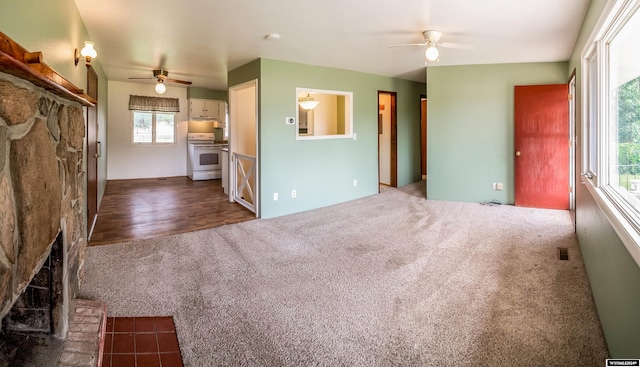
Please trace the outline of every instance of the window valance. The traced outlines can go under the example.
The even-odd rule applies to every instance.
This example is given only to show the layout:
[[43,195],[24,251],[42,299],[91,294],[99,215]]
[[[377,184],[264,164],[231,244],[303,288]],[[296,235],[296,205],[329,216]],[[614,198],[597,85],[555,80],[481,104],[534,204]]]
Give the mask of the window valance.
[[155,111],[170,112],[179,112],[179,99],[177,98],[152,97],[148,96],[144,96],[130,95],[129,106],[129,110]]

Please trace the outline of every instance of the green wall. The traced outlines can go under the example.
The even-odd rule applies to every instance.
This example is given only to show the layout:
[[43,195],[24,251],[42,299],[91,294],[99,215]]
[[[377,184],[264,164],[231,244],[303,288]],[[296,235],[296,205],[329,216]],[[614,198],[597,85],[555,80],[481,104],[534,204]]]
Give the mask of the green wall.
[[[576,197],[576,230],[581,249],[598,312],[612,358],[640,358],[640,352],[640,281],[640,269],[584,185],[577,184]],[[606,4],[606,0],[592,0],[570,61],[568,73],[576,69],[577,103],[576,107],[579,136],[578,143],[584,140],[581,127],[582,94],[580,90],[582,83],[581,61],[580,55],[587,40]],[[577,166],[581,168],[581,152],[578,148]],[[576,179],[580,183],[579,170]]]
[[205,88],[197,87],[188,87],[187,90],[187,98],[211,99],[215,100],[224,101],[228,101],[228,92],[225,90],[213,90]]
[[228,88],[250,81],[255,79],[259,79],[260,77],[261,64],[260,59],[256,59],[256,60],[232,70],[228,74]]
[[[421,83],[345,70],[292,63],[267,59],[259,59],[259,66],[254,63],[229,73],[229,87],[251,79],[250,75],[259,72],[259,133],[261,217],[266,218],[289,214],[334,204],[378,193],[378,136],[377,129],[378,109],[377,96],[378,90],[397,92],[398,138],[398,187],[420,179],[420,96],[425,90],[425,84]],[[295,125],[285,125],[285,116],[296,116],[296,87],[345,91],[353,92],[353,106],[354,130],[358,139],[295,140]],[[272,201],[274,192],[279,193],[279,201]],[[291,192],[295,188],[298,197],[292,199]],[[353,186],[353,179],[358,180],[358,186]]]
[[[38,0],[0,0],[0,32],[4,33],[29,51],[42,51],[45,62],[68,80],[78,87],[86,90],[87,78],[87,72],[84,60],[81,59],[78,65],[74,65],[74,49],[81,49],[84,45],[84,41],[91,40],[73,0],[42,1]],[[91,63],[99,78],[98,101],[98,140],[102,142],[102,156],[98,161],[98,196],[101,201],[106,185],[106,149],[107,107],[107,80],[100,63],[100,44],[95,44],[98,55]]]
[[[32,0],[15,1],[11,0],[0,0],[0,31],[8,36],[30,51],[43,51],[44,62],[81,89],[86,87],[86,66],[82,61],[76,66],[73,61],[75,48],[81,49],[84,45],[84,41],[90,41],[90,39],[73,0],[46,1]],[[95,45],[99,56],[92,63],[95,69],[99,69],[100,45]]]
[[[473,202],[481,202],[495,199],[508,204],[514,204],[513,118],[514,86],[523,85],[567,83],[567,62],[552,63],[533,63],[432,67],[427,70],[428,115],[427,120],[427,197],[431,199]],[[491,185],[495,182],[503,182],[503,191],[494,191]]]

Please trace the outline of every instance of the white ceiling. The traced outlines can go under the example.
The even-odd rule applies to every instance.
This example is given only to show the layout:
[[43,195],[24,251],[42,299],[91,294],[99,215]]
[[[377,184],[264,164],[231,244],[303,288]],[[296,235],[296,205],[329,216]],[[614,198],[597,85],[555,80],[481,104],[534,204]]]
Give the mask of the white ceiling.
[[[388,48],[392,44],[422,42],[422,30],[438,30],[444,33],[440,42],[465,44],[474,49],[440,48],[440,59],[428,66],[504,63],[566,61],[569,57],[590,0],[274,0],[75,0],[91,38],[95,42],[101,64],[109,80],[125,81],[130,77],[152,77],[152,69],[163,68],[169,71],[169,77],[192,81],[194,86],[223,90],[227,88],[227,72],[260,57],[352,70],[425,82],[424,47]],[[276,33],[282,37],[278,40],[265,40],[265,34]]]

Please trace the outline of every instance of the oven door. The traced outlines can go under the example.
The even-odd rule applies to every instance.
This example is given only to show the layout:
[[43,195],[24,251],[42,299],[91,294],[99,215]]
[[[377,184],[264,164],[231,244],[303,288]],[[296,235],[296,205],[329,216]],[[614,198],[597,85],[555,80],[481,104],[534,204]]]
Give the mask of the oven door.
[[193,167],[194,171],[222,170],[222,152],[220,147],[209,146],[205,145],[199,145],[195,144],[194,147],[194,152]]

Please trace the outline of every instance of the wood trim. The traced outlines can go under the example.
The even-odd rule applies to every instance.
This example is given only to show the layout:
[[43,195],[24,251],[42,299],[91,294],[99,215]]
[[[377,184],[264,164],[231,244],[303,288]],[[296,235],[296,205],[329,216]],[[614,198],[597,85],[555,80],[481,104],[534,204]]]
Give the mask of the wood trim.
[[573,78],[576,77],[576,69],[575,66],[567,82],[567,84],[570,84]]
[[391,173],[390,182],[392,187],[397,187],[397,167],[398,163],[397,154],[397,104],[396,102],[397,96],[396,92],[389,92],[390,96],[391,114],[391,130],[390,165],[390,169]]
[[[99,153],[97,149],[98,141],[98,119],[97,102],[95,106],[88,106],[86,109],[86,147],[87,151],[86,162],[86,197],[88,228],[88,238],[92,238],[91,237],[99,207],[98,202],[98,161]],[[99,79],[94,69],[89,63],[87,66],[87,93],[93,100],[98,100],[98,85]]]
[[0,71],[24,79],[61,97],[81,104],[85,106],[94,106],[96,101],[84,93],[82,89],[78,88],[46,64],[47,63],[41,62],[43,55],[39,52],[29,52],[0,31]]
[[421,121],[420,130],[421,157],[421,174],[426,177],[427,171],[427,152],[426,148],[427,136],[427,117],[426,119],[427,111],[427,101],[426,97],[421,96],[420,101],[420,117]]

